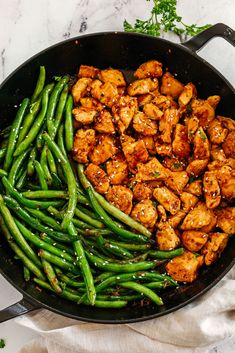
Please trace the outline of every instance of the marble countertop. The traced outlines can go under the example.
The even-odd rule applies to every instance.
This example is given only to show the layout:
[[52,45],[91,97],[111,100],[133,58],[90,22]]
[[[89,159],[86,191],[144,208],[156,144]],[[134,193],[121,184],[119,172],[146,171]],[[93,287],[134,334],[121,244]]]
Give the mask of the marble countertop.
[[[86,33],[115,30],[121,30],[124,18],[133,23],[136,18],[147,18],[152,3],[142,0],[42,0],[38,1],[26,0],[0,0],[0,83],[4,80],[11,72],[27,59],[41,50],[65,39]],[[223,22],[235,29],[235,0],[178,0],[178,11],[186,23],[194,22],[199,24]],[[235,51],[233,47],[220,38],[212,41],[200,51],[199,55],[215,66],[235,87],[235,64]],[[12,320],[0,325],[0,338],[6,339],[6,347],[1,351],[5,353],[14,353],[26,342],[35,336],[33,332],[17,325]],[[18,300],[22,296],[0,276],[0,310]],[[205,353],[231,353],[235,351],[235,339],[224,343],[222,347],[215,347],[209,352],[205,350]],[[174,35],[165,34],[165,38],[178,42],[178,38]]]

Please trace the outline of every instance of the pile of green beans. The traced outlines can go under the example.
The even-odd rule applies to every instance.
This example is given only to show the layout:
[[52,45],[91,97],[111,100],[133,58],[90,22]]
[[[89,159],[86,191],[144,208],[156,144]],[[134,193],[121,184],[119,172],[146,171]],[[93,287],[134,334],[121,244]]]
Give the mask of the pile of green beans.
[[61,297],[79,304],[91,305],[103,308],[121,308],[144,299],[157,305],[164,305],[158,292],[169,286],[178,285],[173,279],[162,272],[161,265],[170,259],[183,253],[183,248],[167,251],[156,250],[150,231],[109,203],[95,191],[83,173],[83,165],[75,165],[70,155],[72,150],[74,137],[72,116],[73,100],[69,90],[69,76],[57,78],[55,82],[46,84],[46,69],[41,66],[36,86],[31,98],[25,98],[20,105],[12,125],[0,132],[1,141],[0,150],[0,213],[1,241],[6,241],[22,265],[22,275],[26,282],[34,281],[36,285]]

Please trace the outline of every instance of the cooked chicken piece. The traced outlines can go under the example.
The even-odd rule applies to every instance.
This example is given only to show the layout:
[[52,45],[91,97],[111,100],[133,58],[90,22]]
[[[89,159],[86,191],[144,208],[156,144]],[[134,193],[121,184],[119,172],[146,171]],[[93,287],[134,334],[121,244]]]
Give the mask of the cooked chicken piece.
[[231,200],[235,198],[235,170],[231,170],[233,169],[229,166],[227,165],[223,165],[217,172],[217,179],[219,183],[221,193],[222,197],[228,200]]
[[186,216],[181,226],[181,230],[186,230],[199,229],[209,224],[211,220],[213,213],[210,209],[207,208],[205,203],[201,202],[198,202],[195,206]]
[[164,95],[158,94],[152,101],[153,105],[154,104],[160,109],[164,112],[166,109],[171,108],[176,108],[178,107],[177,104],[174,100],[170,95]]
[[212,209],[218,207],[221,201],[220,188],[215,171],[207,171],[204,173],[203,180],[203,187],[204,195],[207,207]]
[[195,97],[197,93],[195,85],[193,83],[189,83],[185,85],[182,92],[181,93],[178,99],[178,102],[180,106],[185,106],[189,104],[191,100],[191,99]]
[[222,229],[223,232],[230,234],[234,234],[235,232],[235,207],[227,207],[229,208],[224,208],[215,210],[217,217],[217,226]]
[[227,158],[228,157],[235,158],[235,153],[234,144],[233,146],[235,139],[235,130],[233,131],[232,131],[227,135],[226,139],[223,143],[222,145],[224,152]]
[[166,222],[167,218],[167,216],[165,208],[161,205],[159,205],[161,204],[157,205],[157,209],[160,223],[162,223]]
[[164,158],[163,163],[164,167],[165,167],[171,170],[172,171],[184,171],[186,167],[186,162],[182,160],[180,160],[174,156],[172,156]]
[[82,97],[87,93],[87,89],[90,84],[91,84],[92,80],[91,78],[80,78],[73,86],[71,91],[72,93],[73,99],[75,104],[77,104]]
[[208,163],[208,160],[206,159],[203,160],[197,159],[189,163],[186,169],[186,171],[188,174],[196,177],[200,175],[205,169]]
[[189,231],[184,231],[182,234],[181,239],[183,243],[184,247],[193,252],[197,252],[200,251],[202,247],[206,244],[208,238],[208,234],[205,233],[205,232],[193,230],[187,230]]
[[201,196],[202,194],[202,180],[197,180],[193,181],[186,186],[185,190],[189,193],[190,193],[196,196]]
[[196,133],[194,139],[194,159],[200,159],[204,160],[209,158],[210,156],[210,148],[208,139],[202,127],[199,127],[199,128]]
[[152,93],[146,93],[148,94],[139,95],[137,98],[138,102],[138,106],[141,107],[142,107],[146,104],[150,103],[153,99],[154,97]]
[[166,72],[162,77],[161,89],[160,87],[161,94],[168,95],[172,96],[174,99],[178,97],[182,92],[184,88],[184,85],[180,82],[172,75],[168,72]]
[[168,262],[166,266],[166,270],[171,277],[175,280],[181,282],[187,282],[191,283],[192,282],[196,279],[198,272],[199,269],[202,265],[204,261],[202,256],[196,256],[191,252],[186,250],[183,254],[172,259]]
[[159,122],[159,130],[161,133],[160,137],[163,142],[167,143],[171,143],[171,135],[173,127],[178,123],[179,119],[179,113],[177,109],[173,108],[169,108],[167,109],[166,109],[163,116]]
[[83,125],[87,125],[92,123],[97,114],[97,111],[93,109],[89,108],[81,107],[75,107],[72,111],[74,117],[77,122]]
[[82,107],[93,109],[97,111],[98,112],[103,110],[104,109],[104,105],[102,104],[97,100],[91,97],[82,97],[84,98],[80,98],[80,103]]
[[209,238],[207,242],[203,248],[201,252],[204,256],[204,260],[206,265],[208,266],[212,264],[218,259],[225,248],[229,239],[228,235],[229,234],[216,232],[217,233],[213,233],[209,234]]
[[94,98],[98,100],[103,104],[110,108],[111,108],[117,99],[119,95],[118,91],[117,86],[110,82],[108,82],[102,83],[102,82],[98,80],[94,80],[91,85],[91,93]]
[[135,169],[138,163],[141,162],[146,162],[148,159],[148,152],[143,141],[139,140],[139,141],[131,143],[125,143],[123,146],[123,152],[126,158],[128,164],[131,169]]
[[138,163],[137,167],[137,171],[136,178],[138,181],[147,181],[158,180],[162,180],[167,178],[169,174],[169,171],[165,168],[162,165],[157,159],[158,158],[152,158],[149,162],[145,164],[141,163]]
[[156,134],[157,132],[157,126],[156,122],[148,118],[146,114],[145,116],[145,113],[139,111],[134,115],[133,120],[133,128],[138,132],[144,135],[148,136],[152,136]]
[[212,145],[214,146],[211,146],[211,150],[210,153],[213,160],[218,160],[224,162],[226,161],[226,156],[223,150],[223,149],[216,145]]
[[207,234],[213,231],[214,231],[215,228],[217,224],[217,217],[213,211],[212,209],[211,211],[211,219],[209,224],[200,228],[200,231],[207,233]]
[[213,109],[217,109],[216,108],[219,103],[221,99],[220,96],[216,95],[212,95],[214,96],[210,96],[207,98],[207,102],[211,105]]
[[168,217],[168,222],[172,228],[176,229],[184,218],[186,214],[187,213],[181,210],[180,210],[174,215],[170,215],[172,216]]
[[128,87],[127,89],[127,93],[131,96],[146,94],[157,89],[158,89],[158,81],[157,79],[145,78],[147,79],[142,79],[133,81]]
[[188,137],[189,141],[192,141],[197,130],[198,130],[199,122],[198,118],[195,116],[190,117],[187,121],[187,124],[186,124],[188,131]]
[[227,117],[221,116],[217,116],[217,119],[222,122],[223,127],[227,128],[230,132],[231,131],[235,130],[235,120],[232,119]]
[[99,69],[92,66],[82,65],[80,65],[78,76],[80,77],[93,78],[99,73]]
[[158,216],[157,211],[153,204],[154,203],[150,200],[142,200],[134,206],[131,213],[131,217],[142,224],[147,228],[151,230],[152,230],[157,220]]
[[198,198],[194,195],[187,192],[182,192],[180,196],[182,203],[182,210],[188,213],[191,209],[193,209],[197,202],[198,202]]
[[162,187],[154,189],[153,195],[160,204],[163,205],[164,208],[172,214],[174,215],[175,214],[180,210],[180,205],[181,203],[179,198],[171,191],[166,187]]
[[99,132],[102,133],[112,134],[115,133],[115,129],[114,125],[112,121],[112,117],[109,111],[107,110],[102,110],[95,120],[94,129]]
[[89,180],[90,180],[96,191],[102,194],[106,193],[108,191],[109,187],[109,182],[108,177],[104,170],[102,169],[96,165],[91,163],[92,164],[89,164],[84,173]]
[[146,148],[150,154],[155,154],[156,152],[155,148],[155,144],[154,137],[152,136],[148,136],[140,135],[139,138],[140,141],[141,139],[144,143]]
[[131,213],[132,207],[132,203],[133,195],[130,189],[126,187],[119,185],[115,185],[111,187],[110,187],[106,195],[107,200],[116,207],[118,208],[124,212],[129,215]]
[[214,144],[219,144],[223,143],[228,133],[228,130],[222,126],[222,123],[217,119],[215,119],[211,121],[208,127],[207,132],[209,136],[210,142]]
[[178,172],[173,172],[169,171],[168,173],[168,177],[164,180],[166,185],[172,189],[172,190],[178,194],[183,190],[187,183],[189,179],[189,178],[186,171]]
[[107,135],[102,135],[102,134],[98,136],[97,144],[89,156],[91,161],[95,164],[97,165],[101,164],[105,162],[110,158],[113,157],[117,150],[115,146],[114,140],[111,136]]
[[149,118],[153,120],[160,120],[163,115],[162,109],[161,111],[156,105],[152,103],[148,103],[143,106],[143,111],[148,117]]
[[235,170],[235,158],[227,158],[229,159],[221,160],[215,160],[208,164],[208,170],[221,170],[224,166],[229,167],[233,170]]
[[171,144],[163,143],[159,140],[157,140],[155,144],[155,149],[157,154],[161,156],[171,156],[172,154],[172,148]]
[[118,99],[118,100],[114,106],[112,107],[112,111],[115,122],[116,122],[119,129],[120,133],[124,133],[125,131],[129,126],[129,125],[138,109],[138,106],[137,99],[132,97],[127,96],[123,96]]
[[164,223],[160,223],[158,224],[158,228],[159,228],[156,233],[156,240],[157,246],[159,249],[160,250],[170,250],[174,249],[178,247],[180,243],[180,239],[177,235],[174,230],[169,224],[170,223],[166,222]]
[[88,130],[83,129],[79,129],[76,133],[74,140],[73,151],[73,159],[80,163],[87,163],[88,161],[88,155],[93,149],[95,145],[96,140],[95,137],[95,131],[92,129],[86,129]]
[[188,158],[190,153],[190,145],[188,139],[187,131],[187,127],[183,125],[179,124],[176,124],[174,134],[174,139],[172,144],[173,154],[180,158]]
[[207,101],[203,100],[199,100],[195,99],[192,103],[192,106],[191,104],[193,114],[199,119],[199,126],[200,126],[205,129],[209,126],[210,122],[215,118],[215,113],[214,109]]
[[136,71],[134,72],[134,76],[138,78],[138,79],[142,79],[152,77],[157,77],[157,78],[161,77],[163,73],[162,68],[162,63],[157,61],[158,60],[150,60],[140,65]]
[[107,173],[109,177],[110,183],[115,185],[122,184],[125,179],[127,178],[128,174],[128,166],[124,158],[115,158],[113,159],[108,161],[106,165]]
[[149,199],[152,197],[153,191],[151,187],[150,187],[145,183],[141,182],[137,182],[133,189],[133,193],[134,199],[138,200],[139,201]]
[[120,70],[109,68],[110,69],[105,69],[100,71],[98,75],[98,77],[101,81],[105,82],[109,82],[117,86],[117,87],[121,86],[125,86],[126,84],[123,74]]

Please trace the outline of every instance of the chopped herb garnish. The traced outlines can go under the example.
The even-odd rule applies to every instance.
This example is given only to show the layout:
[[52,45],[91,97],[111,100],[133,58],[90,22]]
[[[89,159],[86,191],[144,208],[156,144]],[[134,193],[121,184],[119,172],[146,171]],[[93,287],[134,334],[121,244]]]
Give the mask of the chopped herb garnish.
[[155,177],[159,177],[161,175],[160,172],[156,172],[152,174],[154,178]]
[[207,138],[205,134],[202,130],[199,129],[198,132],[202,140],[205,141]]
[[56,81],[60,81],[61,80],[61,76],[53,76],[53,79]]
[[195,177],[194,176],[190,176],[188,182],[190,185],[195,179]]
[[181,166],[181,164],[179,163],[174,163],[173,166],[174,169],[179,169]]
[[190,115],[192,113],[192,109],[191,105],[187,105],[186,108],[186,113]]
[[131,184],[127,184],[127,187],[131,190],[133,190],[134,186]]
[[6,344],[5,343],[4,339],[0,339],[0,348],[4,348]]

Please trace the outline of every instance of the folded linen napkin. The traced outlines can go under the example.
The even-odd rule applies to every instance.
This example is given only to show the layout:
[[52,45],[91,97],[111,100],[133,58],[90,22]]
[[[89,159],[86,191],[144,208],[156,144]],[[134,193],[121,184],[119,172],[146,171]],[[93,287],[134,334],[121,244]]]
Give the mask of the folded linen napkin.
[[109,325],[86,323],[61,316],[45,310],[40,310],[16,319],[17,323],[21,325],[26,326],[38,332],[40,336],[23,347],[18,353],[123,353],[207,353],[216,344],[220,344],[232,337],[235,338],[235,266],[227,275],[212,289],[192,303],[175,312],[159,318],[139,323],[120,325]]

